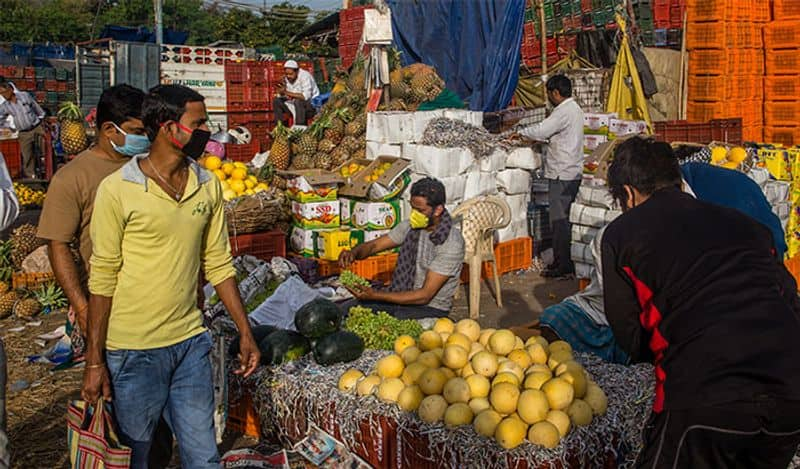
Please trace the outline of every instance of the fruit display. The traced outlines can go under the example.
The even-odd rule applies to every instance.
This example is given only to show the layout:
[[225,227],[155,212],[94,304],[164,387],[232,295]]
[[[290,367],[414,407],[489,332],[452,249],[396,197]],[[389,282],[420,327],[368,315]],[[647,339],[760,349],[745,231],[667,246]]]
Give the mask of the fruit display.
[[[303,130],[291,132],[280,124],[276,127],[270,152],[270,160],[279,170],[285,165],[297,170],[312,169],[332,170],[351,158],[362,159],[366,156],[367,95],[365,88],[365,62],[363,57],[358,57],[354,63],[349,76],[341,76],[337,81],[330,98],[312,124]],[[379,106],[378,111],[415,111],[421,103],[435,99],[445,88],[444,82],[432,67],[422,64],[414,64],[399,68],[400,59],[395,55],[390,62],[395,66],[390,75],[390,101]],[[351,175],[358,171],[348,171]]]
[[307,354],[311,349],[310,343],[306,337],[294,331],[283,330],[278,329],[270,333],[260,341],[258,343],[261,354],[261,365],[279,365],[283,363],[295,360]]
[[36,300],[41,305],[41,310],[45,315],[53,311],[65,308],[68,306],[68,301],[61,287],[53,280],[42,285],[37,289],[32,292]]
[[223,190],[223,197],[226,202],[244,196],[249,196],[269,189],[268,184],[259,180],[257,176],[251,173],[247,165],[241,162],[224,161],[215,155],[207,155],[199,161],[202,166],[213,173],[221,182]]
[[746,150],[742,147],[736,147],[728,148],[722,145],[711,147],[711,163],[714,165],[721,166],[730,169],[737,169],[748,157]]
[[340,170],[340,175],[346,178],[353,176],[359,172],[366,168],[366,166],[353,162],[346,166],[343,166]]
[[298,332],[311,339],[318,339],[339,330],[342,320],[342,316],[341,312],[336,304],[326,299],[319,298],[311,301],[300,308],[295,315],[295,326]]
[[35,190],[19,182],[14,182],[13,187],[20,206],[24,207],[33,206],[41,206],[44,201],[46,193],[40,190]]
[[441,423],[450,428],[471,424],[476,433],[495,440],[500,447],[510,450],[526,442],[546,448],[555,448],[572,428],[591,424],[593,417],[605,414],[608,403],[605,393],[588,375],[581,364],[574,360],[571,346],[565,341],[549,342],[541,337],[533,337],[525,342],[508,330],[482,329],[476,321],[467,318],[455,323],[445,317],[437,320],[432,329],[424,331],[417,340],[403,335],[395,340],[393,353],[381,358],[367,376],[355,369],[346,370],[339,379],[339,389],[343,392],[354,392],[362,396],[373,396],[383,402],[395,404],[404,411],[415,412],[422,421],[430,424]]
[[88,140],[85,128],[83,122],[83,116],[79,106],[71,102],[63,102],[57,113],[60,126],[59,139],[66,154],[75,155],[87,148],[88,144]]
[[384,162],[373,169],[372,173],[364,177],[364,182],[374,182],[378,180],[387,170],[391,168],[392,164],[391,162]]
[[412,319],[402,320],[394,317],[385,312],[374,313],[372,309],[358,306],[350,308],[348,317],[345,321],[345,329],[355,333],[363,339],[367,349],[392,350],[397,340],[403,337],[407,337],[414,341],[423,331],[418,321]]
[[344,287],[363,286],[370,286],[370,282],[367,280],[349,270],[344,270],[340,273],[339,280]]
[[28,255],[41,246],[46,242],[36,236],[37,230],[36,226],[29,224],[23,224],[14,230],[10,238],[11,248],[11,260],[14,266],[17,270],[21,268],[22,263]]

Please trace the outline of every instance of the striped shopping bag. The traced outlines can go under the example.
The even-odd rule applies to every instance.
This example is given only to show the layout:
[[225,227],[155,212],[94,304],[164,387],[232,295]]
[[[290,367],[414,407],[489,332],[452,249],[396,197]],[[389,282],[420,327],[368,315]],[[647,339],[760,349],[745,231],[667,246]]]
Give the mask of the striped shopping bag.
[[68,442],[72,469],[129,469],[131,457],[131,449],[121,445],[114,430],[110,409],[106,408],[104,401],[100,398],[97,405],[93,407],[82,400],[71,401],[67,411]]

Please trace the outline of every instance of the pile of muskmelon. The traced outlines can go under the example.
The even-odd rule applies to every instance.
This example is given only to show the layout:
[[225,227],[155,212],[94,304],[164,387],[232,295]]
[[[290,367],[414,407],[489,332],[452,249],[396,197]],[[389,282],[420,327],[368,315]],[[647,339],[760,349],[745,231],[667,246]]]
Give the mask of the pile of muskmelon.
[[444,422],[446,426],[472,425],[478,434],[495,439],[500,446],[510,449],[522,444],[526,438],[534,444],[553,449],[567,435],[572,427],[591,424],[593,416],[605,414],[607,407],[607,397],[601,388],[589,378],[582,366],[574,360],[571,346],[562,340],[551,343],[541,337],[532,337],[526,343],[507,329],[482,329],[476,321],[467,318],[455,323],[446,318],[438,319],[433,328],[422,333],[418,341],[408,336],[401,336],[395,341],[394,353],[379,360],[368,377],[355,368],[345,371],[339,379],[339,389],[344,392],[354,392],[362,396],[372,395],[385,402],[397,404],[403,410],[417,413],[420,419],[428,423]]

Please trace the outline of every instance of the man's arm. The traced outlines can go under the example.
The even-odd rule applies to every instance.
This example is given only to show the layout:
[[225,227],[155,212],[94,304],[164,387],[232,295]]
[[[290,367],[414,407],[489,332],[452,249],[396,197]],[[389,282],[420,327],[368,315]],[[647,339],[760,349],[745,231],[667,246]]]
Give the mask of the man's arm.
[[527,127],[519,131],[519,134],[531,140],[540,141],[547,141],[564,127],[564,117],[561,112],[555,111],[553,113],[541,122]]
[[422,288],[415,290],[396,292],[373,291],[369,300],[403,305],[425,305],[429,304],[450,277],[445,275],[428,270]]
[[72,307],[76,312],[79,325],[82,331],[87,331],[88,301],[82,286],[78,266],[75,264],[69,244],[64,242],[51,240],[49,244],[49,259],[57,281],[66,295],[69,302]]
[[618,267],[618,260],[616,251],[605,236],[602,242],[602,271],[604,299],[604,310],[615,337],[620,346],[630,357],[633,363],[652,360],[652,356],[648,348],[644,331],[639,321],[639,315],[641,310],[632,281],[625,272]]
[[16,219],[19,213],[19,203],[14,189],[13,184],[4,159],[0,152],[0,189],[2,192],[2,198],[0,198],[0,230],[4,230],[10,226]]
[[342,251],[339,258],[340,266],[344,268],[348,267],[356,260],[361,260],[384,251],[396,248],[400,245],[394,241],[388,235],[384,235],[376,239],[359,245],[351,250]]
[[28,93],[28,97],[31,101],[33,109],[40,121],[43,120],[46,115],[45,111],[44,111],[35,99],[35,98]]
[[260,352],[254,338],[249,324],[244,306],[234,277],[230,277],[214,287],[217,294],[234,321],[240,333],[240,368],[234,372],[237,374],[242,374],[246,377],[250,375],[256,368],[260,361]]

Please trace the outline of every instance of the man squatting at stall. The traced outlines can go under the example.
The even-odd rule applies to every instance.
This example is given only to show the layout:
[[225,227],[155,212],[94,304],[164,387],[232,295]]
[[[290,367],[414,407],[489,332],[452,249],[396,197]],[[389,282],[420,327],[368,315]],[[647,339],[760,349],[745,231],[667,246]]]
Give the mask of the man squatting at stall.
[[378,253],[400,247],[397,266],[393,273],[391,287],[385,292],[366,287],[355,286],[350,289],[360,305],[371,308],[376,311],[384,311],[399,318],[447,317],[452,306],[452,299],[458,286],[464,258],[464,239],[445,207],[446,197],[444,185],[434,178],[423,178],[411,186],[411,213],[409,219],[401,223],[384,236],[342,252],[338,260],[343,268],[347,268],[356,260],[361,260]]

